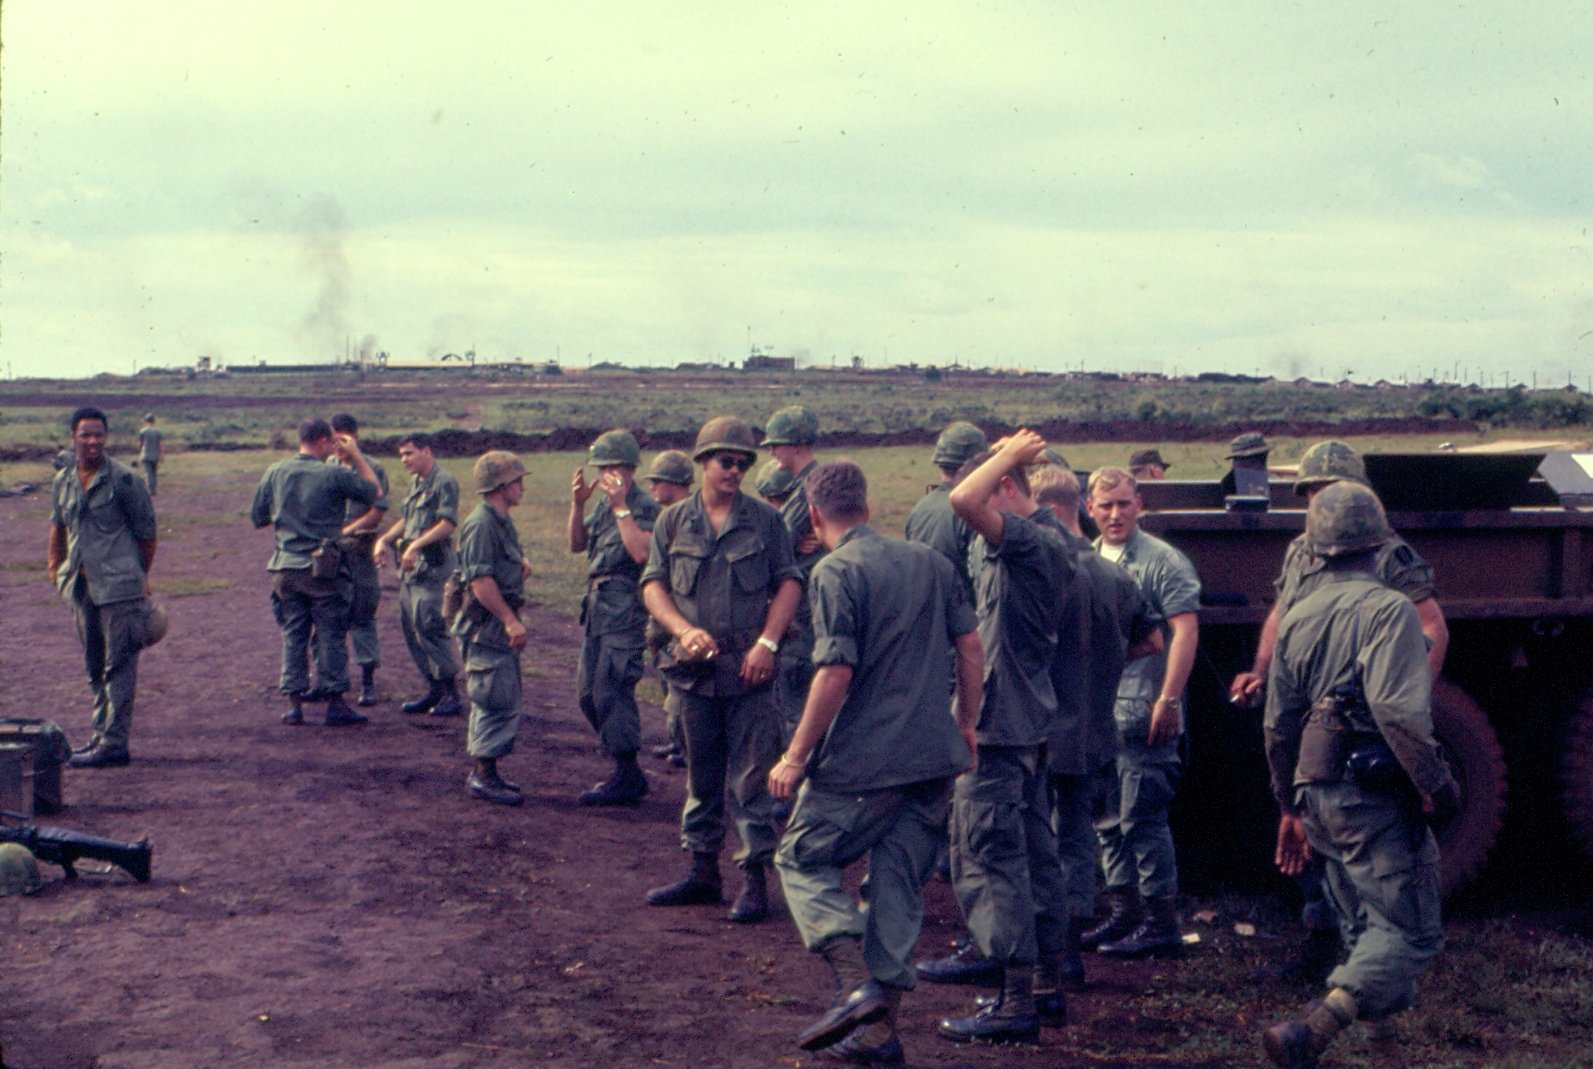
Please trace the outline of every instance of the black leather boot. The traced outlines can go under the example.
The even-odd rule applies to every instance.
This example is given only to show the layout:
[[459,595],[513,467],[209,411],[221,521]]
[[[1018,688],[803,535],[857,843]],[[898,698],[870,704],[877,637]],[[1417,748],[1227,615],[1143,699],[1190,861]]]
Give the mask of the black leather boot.
[[401,704],[400,709],[402,713],[413,715],[430,713],[442,697],[444,693],[438,681],[428,679],[428,692],[424,695]]
[[464,707],[457,693],[455,679],[451,677],[437,682],[439,695],[437,701],[429,711],[429,715],[436,717],[451,717],[463,715]]
[[329,697],[324,722],[328,726],[350,726],[368,723],[368,717],[356,711],[348,705],[341,695]]
[[467,792],[474,797],[497,804],[515,806],[522,804],[523,796],[518,786],[502,779],[496,767],[496,758],[479,758],[467,781]]
[[744,870],[745,882],[727,917],[731,922],[744,924],[757,923],[767,919],[769,912],[767,882],[767,866],[763,864],[750,864]]
[[637,804],[648,792],[649,788],[646,777],[637,763],[635,751],[615,756],[615,770],[609,779],[602,781],[578,796],[579,804],[587,806],[621,806]]
[[375,684],[375,665],[361,665],[362,681],[356,704],[362,707],[370,707],[378,703],[378,697]]
[[717,853],[693,852],[692,868],[685,877],[671,884],[649,891],[646,896],[646,903],[657,906],[676,906],[700,904],[719,904],[723,903],[722,884],[717,861]]
[[1112,888],[1107,891],[1110,902],[1110,913],[1102,923],[1083,932],[1080,937],[1081,948],[1086,951],[1095,951],[1104,943],[1123,938],[1132,932],[1138,925],[1143,915],[1143,907],[1136,888]]
[[922,961],[915,964],[915,972],[920,979],[934,983],[994,987],[1000,987],[1004,971],[999,963],[983,955],[969,936],[955,942],[952,954],[941,958]]
[[1315,1069],[1322,1054],[1341,1031],[1355,1019],[1357,1007],[1354,997],[1345,989],[1335,988],[1321,1002],[1314,1002],[1305,1007],[1299,1018],[1270,1027],[1263,1032],[1263,1046],[1270,1060],[1283,1069]]
[[814,1051],[829,1048],[839,1043],[860,1027],[883,1019],[899,999],[899,991],[894,994],[872,978],[863,959],[860,940],[852,936],[839,936],[829,940],[818,950],[834,974],[836,994],[825,1013],[798,1034],[797,1043],[802,1050]]
[[1001,996],[969,1017],[941,1019],[937,1029],[942,1036],[956,1042],[976,1042],[1000,1044],[1037,1042],[1040,1031],[1040,1020],[1035,1008],[1032,970],[1027,967],[1005,969]]
[[1181,955],[1183,950],[1182,934],[1179,930],[1174,899],[1169,896],[1149,899],[1145,918],[1135,929],[1122,939],[1114,941],[1103,941],[1097,948],[1101,955],[1135,959],[1149,957],[1165,957]]

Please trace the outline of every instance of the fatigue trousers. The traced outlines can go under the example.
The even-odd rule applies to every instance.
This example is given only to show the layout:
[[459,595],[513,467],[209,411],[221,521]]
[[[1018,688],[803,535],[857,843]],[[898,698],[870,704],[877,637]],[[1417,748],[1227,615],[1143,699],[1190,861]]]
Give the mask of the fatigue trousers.
[[812,658],[815,639],[809,634],[788,641],[782,648],[777,658],[779,678],[782,744],[788,744],[800,720],[815,671]]
[[1176,855],[1169,823],[1169,809],[1183,773],[1178,741],[1156,747],[1147,746],[1143,738],[1149,722],[1135,719],[1125,731],[1120,719],[1117,762],[1118,792],[1116,802],[1095,824],[1108,890],[1138,890],[1146,899],[1169,898],[1178,894]]
[[140,461],[144,476],[150,496],[156,496],[157,482],[158,462],[146,461]]
[[1374,1019],[1404,1010],[1415,1002],[1418,981],[1442,946],[1437,845],[1414,805],[1347,781],[1336,784],[1311,784],[1299,788],[1298,797],[1311,850],[1324,859],[1327,890],[1351,954],[1327,977],[1329,987],[1343,987],[1355,996],[1361,1018]]
[[[804,781],[775,859],[785,898],[806,950],[817,952],[835,938],[845,936],[861,939],[863,956],[872,977],[887,986],[911,990],[915,979],[910,960],[920,933],[923,914],[921,891],[946,843],[946,826],[952,792],[951,777],[862,792],[830,792]],[[865,854],[869,859],[859,904],[845,887],[845,869]]]
[[355,664],[376,668],[381,664],[376,619],[381,596],[381,587],[378,569],[370,551],[370,544],[362,538],[360,542],[361,551],[349,555],[345,558],[349,563],[353,585],[349,609],[349,635]]
[[325,693],[342,695],[349,687],[346,636],[351,584],[346,572],[333,579],[315,579],[308,568],[283,570],[275,573],[272,597],[273,612],[282,633],[283,647],[279,686],[282,693],[295,694],[310,689],[309,660],[313,634],[316,683]]
[[683,847],[697,853],[719,853],[724,843],[727,815],[742,842],[733,859],[744,868],[771,862],[778,838],[771,812],[772,800],[767,791],[767,775],[781,752],[776,687],[770,683],[728,697],[704,695],[681,689],[676,691],[687,754],[687,795],[681,817]]
[[441,613],[442,592],[447,577],[434,570],[418,569],[406,574],[400,588],[400,614],[402,631],[408,651],[421,674],[429,680],[444,681],[454,679],[461,671],[461,663],[448,625]]
[[89,744],[119,749],[128,749],[136,688],[138,657],[147,640],[148,604],[142,597],[96,606],[88,597],[87,580],[80,575],[73,585],[70,599],[76,630],[84,652],[84,661],[93,698],[92,732]]
[[494,619],[486,622],[474,636],[462,640],[467,695],[471,703],[467,728],[467,754],[474,759],[498,759],[512,752],[522,714],[522,678],[519,652],[510,649],[501,623]]
[[1069,920],[1087,920],[1093,917],[1099,864],[1096,837],[1091,816],[1092,777],[1085,775],[1051,775],[1050,780],[1052,804],[1051,821],[1056,837],[1058,857],[1062,876],[1062,892],[1056,910],[1065,924]]
[[953,886],[973,940],[981,953],[1008,968],[1032,967],[1042,954],[1060,953],[1065,919],[1060,910],[1063,882],[1050,815],[1043,747],[979,746],[975,768],[957,778],[952,806],[950,859]]
[[644,634],[641,629],[593,635],[589,628],[584,636],[578,664],[578,698],[581,711],[596,733],[605,752],[612,757],[636,753],[640,748],[641,737],[639,713],[634,692],[643,675]]

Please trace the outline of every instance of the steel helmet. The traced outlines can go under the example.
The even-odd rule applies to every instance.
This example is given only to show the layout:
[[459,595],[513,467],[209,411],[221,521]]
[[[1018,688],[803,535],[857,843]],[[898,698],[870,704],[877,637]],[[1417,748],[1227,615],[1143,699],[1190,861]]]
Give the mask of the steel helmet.
[[765,435],[761,445],[765,446],[782,445],[812,445],[818,440],[819,422],[817,415],[803,405],[791,405],[778,410],[770,417]]
[[515,453],[495,449],[484,454],[474,464],[473,475],[476,492],[484,495],[495,491],[527,474],[527,468]]
[[1363,462],[1352,447],[1341,441],[1329,440],[1312,445],[1302,457],[1298,467],[1294,490],[1297,495],[1306,496],[1308,490],[1325,486],[1344,479],[1369,487]]
[[37,861],[32,853],[20,843],[0,843],[0,896],[34,894],[41,885]]
[[757,450],[757,439],[750,427],[734,416],[716,416],[706,422],[699,431],[693,453],[693,461],[700,461],[709,454],[720,451],[730,451],[746,453],[755,457]]
[[638,467],[640,463],[640,448],[636,439],[628,430],[615,429],[602,433],[589,448],[589,463],[597,467],[618,466]]
[[1333,557],[1372,550],[1392,539],[1393,534],[1380,501],[1371,489],[1358,483],[1345,480],[1323,487],[1312,499],[1307,511],[1306,536],[1311,549],[1320,556]]
[[1270,451],[1271,447],[1260,432],[1246,432],[1231,440],[1225,459],[1230,459],[1257,456],[1266,456]]
[[650,481],[661,481],[674,483],[684,486],[692,486],[694,475],[691,460],[684,452],[677,450],[670,450],[659,453],[653,460],[644,478]]
[[169,619],[164,607],[151,599],[148,603],[144,648],[155,645],[165,637],[169,628]]
[[758,469],[755,481],[755,487],[759,495],[765,498],[783,498],[791,494],[794,484],[794,475],[780,466],[777,460],[771,458]]
[[988,441],[984,432],[970,422],[956,421],[946,427],[937,440],[932,457],[932,463],[938,467],[947,468],[960,468],[971,459],[988,448]]

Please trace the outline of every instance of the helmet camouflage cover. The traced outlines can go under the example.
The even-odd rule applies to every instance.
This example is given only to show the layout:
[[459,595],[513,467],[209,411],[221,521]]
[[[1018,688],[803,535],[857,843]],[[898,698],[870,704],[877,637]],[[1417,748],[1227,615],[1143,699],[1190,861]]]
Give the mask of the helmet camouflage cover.
[[1380,501],[1372,490],[1360,484],[1345,480],[1327,485],[1313,497],[1307,512],[1306,536],[1312,550],[1320,556],[1333,557],[1372,550],[1394,538]]
[[669,450],[660,453],[653,459],[644,478],[651,481],[662,481],[674,483],[684,486],[690,486],[695,478],[690,458],[684,452],[677,450]]
[[932,457],[932,463],[938,467],[949,468],[960,468],[971,459],[988,448],[988,440],[983,431],[971,423],[964,421],[955,421],[947,426],[938,438]]
[[629,431],[622,429],[614,429],[603,433],[595,440],[589,450],[589,462],[597,467],[616,466],[638,467],[640,463],[640,448],[636,439]]
[[37,891],[41,883],[37,861],[32,853],[19,843],[0,843],[0,895],[27,895]]
[[762,446],[783,445],[812,445],[818,440],[819,422],[817,415],[803,405],[791,405],[778,410],[770,417]]
[[793,491],[794,477],[791,473],[780,466],[778,460],[770,459],[759,468],[755,480],[755,487],[759,495],[766,498],[782,498],[787,496]]
[[700,461],[709,454],[720,451],[734,451],[756,456],[757,448],[757,439],[750,427],[738,418],[731,416],[716,416],[706,422],[698,433],[693,453],[693,460]]
[[1302,457],[1298,467],[1294,490],[1297,495],[1305,496],[1309,489],[1325,486],[1341,480],[1349,480],[1365,486],[1369,485],[1363,462],[1352,447],[1341,441],[1328,440],[1311,446]]
[[1232,439],[1229,444],[1229,450],[1224,459],[1231,459],[1255,456],[1264,456],[1270,452],[1271,447],[1260,432],[1246,432]]
[[528,471],[516,454],[508,451],[494,450],[483,454],[474,465],[473,474],[475,488],[479,494],[488,494],[526,475]]

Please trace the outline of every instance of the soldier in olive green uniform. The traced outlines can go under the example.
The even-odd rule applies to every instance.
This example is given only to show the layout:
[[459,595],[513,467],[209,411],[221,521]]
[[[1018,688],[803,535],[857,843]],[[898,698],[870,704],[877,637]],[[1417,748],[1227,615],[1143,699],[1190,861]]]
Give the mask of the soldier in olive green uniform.
[[1325,487],[1308,508],[1307,536],[1314,552],[1327,560],[1325,581],[1290,609],[1280,624],[1269,676],[1264,728],[1274,794],[1281,808],[1279,842],[1304,840],[1327,861],[1328,888],[1351,954],[1328,976],[1329,994],[1293,1020],[1266,1030],[1262,1039],[1271,1060],[1290,1069],[1310,1069],[1340,1030],[1358,1017],[1367,1020],[1384,1063],[1396,1062],[1390,1017],[1415,1002],[1416,984],[1442,946],[1437,844],[1423,823],[1424,810],[1439,827],[1459,808],[1459,791],[1433,739],[1430,709],[1431,679],[1419,614],[1408,598],[1380,583],[1375,573],[1375,551],[1392,537],[1380,504],[1371,490],[1347,480]]
[[775,655],[801,595],[800,574],[793,559],[789,533],[775,510],[740,491],[741,479],[756,460],[756,438],[743,421],[725,415],[709,420],[699,432],[694,457],[700,466],[702,486],[695,494],[659,515],[641,581],[646,609],[673,640],[660,663],[679,703],[687,741],[688,794],[682,815],[682,845],[693,853],[693,867],[684,879],[648,893],[650,904],[667,906],[721,901],[721,884],[716,858],[724,842],[726,804],[742,845],[736,857],[746,872],[746,885],[731,910],[731,920],[751,923],[767,917],[767,869],[777,841],[765,779],[781,748]]
[[399,440],[399,458],[412,477],[411,487],[402,504],[402,517],[381,536],[373,551],[380,567],[386,562],[386,547],[396,541],[400,552],[400,618],[406,645],[416,666],[428,682],[428,693],[401,705],[402,713],[452,717],[464,712],[455,688],[461,662],[441,611],[443,587],[457,565],[452,536],[458,523],[458,482],[435,461],[429,434],[413,433]]
[[[567,533],[569,551],[588,554],[587,592],[582,602],[583,641],[578,668],[579,706],[615,765],[612,776],[579,796],[582,805],[606,806],[636,804],[648,791],[648,784],[636,761],[641,739],[635,689],[643,674],[646,616],[637,582],[647,556],[658,505],[632,481],[640,459],[640,446],[627,430],[610,430],[599,437],[590,448],[589,461],[601,471],[598,479],[588,484],[580,467],[573,473]],[[599,498],[587,516],[586,504],[594,495]]]
[[[689,497],[694,480],[691,458],[679,450],[667,450],[656,455],[644,477],[653,500],[662,510]],[[664,759],[676,767],[685,767],[685,746],[683,729],[680,723],[679,709],[672,685],[664,678],[665,695],[664,709],[666,716],[665,728],[667,741],[653,749],[653,755]],[[650,637],[649,646],[657,653],[659,648],[650,638],[667,639],[667,634],[654,626],[644,632]]]
[[[845,461],[819,465],[806,479],[813,525],[828,553],[809,577],[815,634],[816,674],[803,716],[786,752],[768,777],[771,795],[789,799],[805,775],[777,860],[785,896],[806,949],[824,957],[836,975],[837,993],[830,1010],[798,1038],[804,1049],[830,1048],[847,1059],[875,1065],[903,1060],[894,1020],[901,993],[915,986],[909,959],[918,937],[923,912],[921,890],[944,843],[954,777],[969,766],[983,672],[975,617],[951,564],[925,546],[884,538],[868,527],[867,482],[857,465]],[[959,684],[956,720],[948,716],[942,678],[946,646],[956,648]],[[859,907],[845,887],[845,868],[867,855],[866,910]],[[855,1031],[878,1015],[876,1028]]]
[[92,733],[88,744],[69,760],[73,767],[106,767],[127,765],[136,688],[138,655],[149,639],[149,575],[157,545],[156,517],[148,489],[128,467],[104,455],[108,422],[102,410],[85,407],[74,412],[70,421],[75,463],[55,474],[46,570],[51,580],[71,606],[94,699]]
[[499,804],[520,805],[524,798],[518,785],[502,778],[496,763],[512,750],[521,718],[522,698],[520,655],[528,635],[518,616],[529,568],[509,512],[522,501],[526,468],[513,453],[492,450],[479,458],[473,470],[474,486],[484,499],[459,528],[459,570],[469,593],[452,627],[461,644],[470,706],[466,752],[476,761],[466,785],[471,796]]
[[[349,635],[354,661],[361,669],[361,684],[356,704],[365,707],[376,705],[375,670],[380,666],[380,651],[376,620],[381,594],[381,586],[374,550],[380,524],[388,506],[389,483],[383,467],[378,461],[367,459],[380,487],[379,499],[367,508],[352,500],[347,507],[343,531],[343,543],[352,575],[353,589],[349,610]],[[333,431],[358,439],[358,421],[350,413],[337,413],[330,421]]]
[[779,507],[782,522],[786,525],[805,590],[779,656],[783,740],[788,740],[800,717],[812,677],[813,630],[810,607],[805,592],[807,577],[827,552],[813,533],[804,486],[805,479],[815,466],[813,447],[818,438],[819,422],[816,415],[801,404],[778,409],[770,418],[762,445],[770,448],[776,462],[789,479],[784,498]]
[[144,425],[138,434],[140,445],[139,462],[142,467],[150,496],[156,496],[158,468],[164,457],[162,434],[155,426],[156,419],[153,413],[146,413],[143,419]]
[[941,483],[927,488],[926,494],[912,509],[906,522],[905,533],[907,540],[929,545],[948,559],[963,578],[966,594],[973,601],[974,590],[968,564],[969,548],[973,538],[972,528],[951,509],[949,494],[956,484],[957,473],[970,459],[989,448],[985,434],[971,423],[956,421],[946,427],[938,439],[931,460],[941,473]]
[[[272,605],[284,639],[280,688],[292,701],[284,723],[303,723],[302,700],[327,699],[326,723],[330,726],[360,724],[367,719],[346,705],[342,696],[348,687],[346,636],[352,587],[351,570],[336,547],[350,500],[369,509],[380,494],[376,476],[351,436],[333,434],[326,420],[312,417],[300,424],[297,456],[275,463],[264,475],[251,504],[250,518],[257,528],[274,527],[275,549],[267,567],[274,575]],[[317,688],[310,693],[307,660],[313,630]],[[349,464],[345,467],[325,462],[334,454]]]

